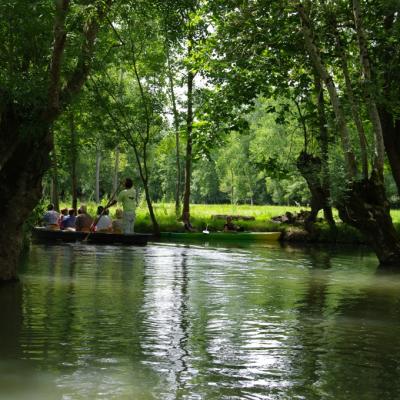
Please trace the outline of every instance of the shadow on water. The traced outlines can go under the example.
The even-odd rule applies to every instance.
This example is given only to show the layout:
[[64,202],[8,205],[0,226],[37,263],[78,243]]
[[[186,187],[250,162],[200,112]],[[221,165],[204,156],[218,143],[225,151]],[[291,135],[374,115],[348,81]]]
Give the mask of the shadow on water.
[[[0,400],[34,398],[23,390],[32,391],[33,387],[42,395],[37,398],[49,399],[73,396],[77,393],[89,399],[98,392],[111,399],[126,395],[127,385],[136,388],[128,393],[135,397],[135,391],[145,392],[148,386],[156,384],[158,377],[143,362],[146,357],[142,344],[143,338],[149,335],[142,310],[144,301],[145,271],[143,257],[127,248],[120,248],[115,253],[105,248],[97,248],[79,245],[35,247],[29,258],[30,267],[21,264],[21,282],[0,288],[1,319],[7,322],[6,329],[0,329],[0,367],[2,372],[6,365],[9,373],[1,377],[12,376],[11,384],[5,386],[0,378],[1,387]],[[124,365],[134,365],[135,374],[131,375],[129,368],[123,368]],[[21,384],[26,374],[32,377],[26,385]],[[10,363],[4,362],[9,358],[16,366],[10,372]],[[105,386],[104,380],[110,381]]]
[[302,298],[296,303],[297,317],[295,341],[290,345],[295,349],[291,357],[291,372],[288,376],[289,381],[296,382],[289,392],[294,396],[303,396],[308,399],[332,398],[339,399],[375,399],[380,398],[389,399],[400,398],[400,382],[398,378],[400,351],[400,275],[397,271],[377,267],[368,278],[360,277],[356,273],[348,272],[349,286],[346,282],[342,287],[333,282],[336,278],[331,262],[332,255],[337,253],[337,248],[326,250],[308,248],[304,250],[312,264]]
[[22,304],[23,289],[20,281],[7,284],[0,284],[0,321],[2,321],[0,332],[0,360],[15,359],[19,352],[19,338],[23,319]]

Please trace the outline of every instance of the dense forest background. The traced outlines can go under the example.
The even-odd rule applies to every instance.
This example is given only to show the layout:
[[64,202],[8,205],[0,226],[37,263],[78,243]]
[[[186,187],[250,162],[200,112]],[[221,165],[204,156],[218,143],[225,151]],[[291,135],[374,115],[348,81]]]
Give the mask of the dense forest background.
[[[296,168],[296,157],[302,148],[303,132],[299,122],[295,104],[279,103],[260,97],[255,101],[254,110],[243,115],[243,119],[249,123],[245,130],[233,131],[220,137],[217,145],[206,154],[199,149],[194,158],[193,168],[191,202],[197,204],[215,204],[222,203],[243,204],[310,205],[311,196],[305,180]],[[55,147],[56,163],[46,175],[44,182],[44,201],[49,201],[52,197],[52,189],[55,178],[60,201],[70,204],[72,197],[71,153],[73,148],[68,140],[68,136],[77,135],[76,165],[77,190],[79,201],[96,201],[109,197],[113,192],[116,179],[121,179],[126,176],[134,176],[140,200],[144,201],[140,179],[134,157],[128,146],[102,140],[92,142],[92,135],[106,139],[110,132],[98,130],[83,119],[82,123],[74,122],[72,132],[67,120],[61,120],[55,127]],[[153,155],[149,167],[151,172],[150,191],[153,202],[175,202],[176,163],[175,146],[175,133],[167,116],[159,137],[153,146]],[[399,197],[390,169],[385,170],[385,182],[386,192],[393,208],[400,207]],[[288,106],[289,118],[284,123],[270,110]],[[73,121],[77,121],[81,116],[78,112]],[[180,149],[181,155],[185,151],[182,143]],[[332,162],[331,168],[334,176],[335,166]],[[182,194],[183,186],[183,175],[180,184]],[[183,158],[180,168],[184,168]]]

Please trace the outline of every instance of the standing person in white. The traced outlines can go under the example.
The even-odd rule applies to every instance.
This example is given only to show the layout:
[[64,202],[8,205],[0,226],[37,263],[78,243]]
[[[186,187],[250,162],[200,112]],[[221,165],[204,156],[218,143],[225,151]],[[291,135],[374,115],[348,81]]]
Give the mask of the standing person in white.
[[133,182],[131,178],[126,178],[124,185],[125,185],[125,189],[120,192],[117,198],[118,203],[122,204],[123,212],[123,228],[124,234],[134,233],[135,214],[136,204],[136,193],[133,187]]

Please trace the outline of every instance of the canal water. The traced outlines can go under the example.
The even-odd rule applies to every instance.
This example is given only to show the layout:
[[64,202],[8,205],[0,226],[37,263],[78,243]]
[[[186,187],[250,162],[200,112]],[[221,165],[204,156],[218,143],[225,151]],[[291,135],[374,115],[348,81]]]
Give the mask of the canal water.
[[160,243],[141,247],[118,247],[75,244],[46,246],[34,244],[21,267],[19,284],[0,287],[0,400],[95,399],[308,399],[400,399],[400,275],[379,271],[375,256],[364,249],[295,248],[276,245],[236,247]]

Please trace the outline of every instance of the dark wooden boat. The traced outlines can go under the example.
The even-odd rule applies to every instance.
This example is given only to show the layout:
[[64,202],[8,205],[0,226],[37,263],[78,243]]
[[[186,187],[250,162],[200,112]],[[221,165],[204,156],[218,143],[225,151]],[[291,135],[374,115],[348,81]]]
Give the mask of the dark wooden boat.
[[148,234],[142,234],[138,233],[128,234],[100,233],[93,233],[69,231],[57,230],[51,230],[41,227],[35,227],[32,231],[32,239],[43,242],[69,242],[84,241],[88,243],[101,244],[115,244],[138,245],[146,245],[148,241],[153,235]]

